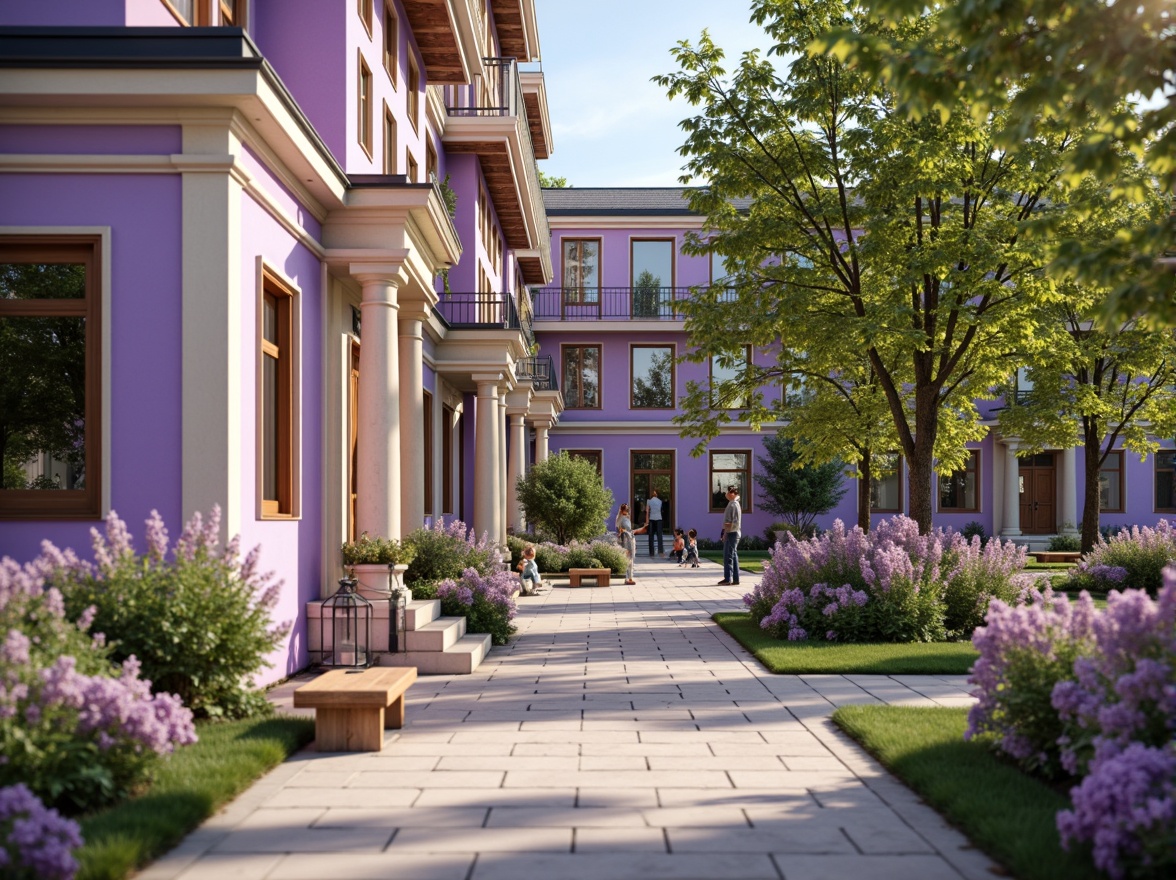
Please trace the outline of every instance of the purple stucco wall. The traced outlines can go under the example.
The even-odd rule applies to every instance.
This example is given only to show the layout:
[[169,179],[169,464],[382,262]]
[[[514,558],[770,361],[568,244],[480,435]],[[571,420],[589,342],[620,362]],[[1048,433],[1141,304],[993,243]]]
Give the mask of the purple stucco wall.
[[[120,26],[126,23],[126,5],[129,0],[86,0],[82,2],[75,0],[38,0],[34,2],[22,2],[18,0],[6,0],[0,3],[0,26]],[[168,16],[174,24],[175,19]]]
[[[176,175],[0,175],[0,226],[111,227],[111,425],[110,472],[103,476],[111,489],[112,508],[128,523],[132,533],[141,538],[143,520],[156,508],[171,527],[180,522],[180,351],[175,342],[180,336],[180,274],[181,270],[180,179]],[[0,522],[0,552],[23,561],[37,555],[42,538],[83,551],[88,550],[90,522]]]
[[180,126],[153,125],[136,126],[46,125],[0,125],[0,153],[41,153],[107,155],[146,155],[182,153],[182,131]]
[[316,240],[322,238],[322,225],[306,208],[293,193],[248,146],[244,146],[240,158],[241,163],[255,178],[259,178],[259,184],[282,209]]

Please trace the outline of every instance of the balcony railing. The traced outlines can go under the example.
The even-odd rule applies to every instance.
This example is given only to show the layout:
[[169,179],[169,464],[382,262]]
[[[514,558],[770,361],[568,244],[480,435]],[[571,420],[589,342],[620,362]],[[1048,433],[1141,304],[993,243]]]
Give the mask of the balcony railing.
[[549,355],[525,358],[519,361],[516,367],[516,374],[520,380],[530,380],[535,391],[558,391],[558,384],[554,370],[553,358]]
[[552,287],[532,291],[534,316],[538,320],[588,321],[601,320],[649,320],[672,321],[683,320],[676,306],[691,297],[691,289],[684,287],[634,288],[626,287],[594,288]]
[[434,310],[448,328],[453,329],[516,330],[522,333],[528,346],[534,345],[534,335],[530,320],[523,320],[512,296],[504,293],[452,293],[442,295]]

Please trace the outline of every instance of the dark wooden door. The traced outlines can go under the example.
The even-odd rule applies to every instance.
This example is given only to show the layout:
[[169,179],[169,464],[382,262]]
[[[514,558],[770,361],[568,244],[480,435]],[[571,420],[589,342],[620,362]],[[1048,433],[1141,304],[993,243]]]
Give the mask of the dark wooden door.
[[1019,459],[1020,519],[1020,529],[1025,534],[1051,534],[1056,532],[1056,479],[1055,456],[1054,452],[1045,452]]
[[674,508],[672,494],[674,482],[674,451],[643,451],[631,453],[631,503],[632,521],[635,528],[645,523],[646,503],[654,489],[658,490],[658,495],[663,504],[662,513],[663,533],[668,533],[672,531],[674,519],[673,514]]

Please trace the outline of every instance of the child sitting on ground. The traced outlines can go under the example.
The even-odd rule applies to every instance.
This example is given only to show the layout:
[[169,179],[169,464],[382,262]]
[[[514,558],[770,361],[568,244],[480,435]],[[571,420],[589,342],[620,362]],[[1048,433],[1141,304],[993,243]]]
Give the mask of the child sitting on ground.
[[685,554],[683,561],[679,566],[682,567],[689,563],[691,567],[699,567],[699,560],[697,542],[697,533],[695,529],[690,529],[687,535]]
[[684,559],[686,547],[684,531],[680,528],[673,528],[674,541],[672,548],[668,555],[681,565]]
[[517,567],[520,571],[521,587],[522,594],[529,596],[535,595],[543,584],[535,560],[535,546],[527,543],[522,554],[522,559]]

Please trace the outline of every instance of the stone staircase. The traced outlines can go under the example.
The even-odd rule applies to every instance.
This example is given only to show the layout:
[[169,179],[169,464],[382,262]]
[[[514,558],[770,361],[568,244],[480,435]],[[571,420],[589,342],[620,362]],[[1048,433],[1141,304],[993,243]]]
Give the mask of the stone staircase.
[[[415,666],[420,674],[469,674],[482,662],[491,646],[490,634],[466,634],[466,617],[441,617],[441,600],[414,600],[407,603],[405,618],[406,628],[401,635],[401,651],[389,651],[389,605],[387,601],[373,600],[372,649],[376,656],[375,666]],[[308,645],[313,657],[319,650],[321,601],[308,602]],[[330,650],[330,628],[324,634]]]

